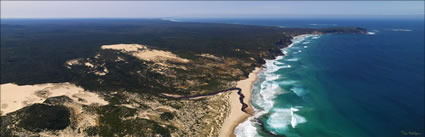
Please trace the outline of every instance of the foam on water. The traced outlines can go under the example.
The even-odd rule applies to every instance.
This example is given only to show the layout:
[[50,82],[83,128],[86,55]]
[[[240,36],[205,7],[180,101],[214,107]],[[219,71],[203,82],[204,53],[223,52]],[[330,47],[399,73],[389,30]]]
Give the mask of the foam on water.
[[268,110],[272,108],[274,104],[273,100],[276,94],[277,94],[283,90],[279,87],[279,85],[275,81],[280,78],[280,76],[273,73],[286,66],[277,66],[276,64],[277,60],[266,60],[266,62],[264,66],[264,69],[262,73],[260,73],[260,77],[264,77],[264,81],[260,84],[260,88],[258,96],[253,97],[253,102],[259,106],[264,110]]
[[255,128],[259,125],[256,121],[255,123],[255,117],[249,117],[247,120],[239,124],[236,128],[234,132],[236,136],[241,137],[255,137],[260,136],[257,133],[257,128]]
[[272,113],[267,121],[267,124],[270,125],[271,128],[278,129],[287,129],[288,125],[291,125],[291,110],[289,109],[275,109]]
[[294,87],[290,89],[290,90],[296,94],[298,96],[303,96],[307,93],[305,91],[302,87],[296,86],[298,87]]
[[267,121],[267,123],[273,130],[274,128],[274,132],[281,132],[286,130],[291,127],[295,129],[297,125],[301,123],[305,123],[307,121],[303,117],[296,114],[295,112],[299,111],[299,109],[292,107],[291,108],[285,109],[280,109],[282,108],[272,110],[272,113]]
[[255,97],[253,100],[255,103],[256,104],[261,107],[261,109],[265,110],[269,110],[273,107],[274,103],[273,99],[275,98],[275,95],[283,91],[279,86],[277,82],[274,81],[278,79],[279,79],[280,76],[279,75],[271,74],[264,73],[265,77],[265,81],[260,84],[260,89],[259,94],[256,99]]
[[305,45],[311,43],[308,41],[301,43]]
[[300,59],[296,58],[289,58],[291,59],[286,59],[286,61],[298,61]]
[[292,128],[294,128],[300,123],[304,123],[306,122],[305,118],[302,117],[294,113],[300,110],[299,109],[291,107],[290,109],[291,111],[291,124]]
[[292,85],[296,83],[298,81],[290,80],[286,80],[288,81],[282,81],[278,83],[281,85]]
[[294,50],[301,49],[301,47],[292,47],[289,49]]
[[285,65],[285,66],[280,67],[282,68],[291,68],[293,66],[289,65]]
[[264,66],[265,67],[264,71],[267,73],[271,73],[275,72],[281,68],[282,67],[277,66],[276,63],[277,62],[279,61],[273,60],[266,60],[266,62]]
[[276,65],[281,65],[286,64],[281,62],[276,61],[276,62],[273,63]]
[[284,56],[277,56],[275,60],[280,60],[284,58]]
[[[295,113],[300,108],[273,108],[275,104],[274,100],[278,94],[282,94],[287,93],[279,85],[292,85],[297,83],[293,80],[280,80],[281,78],[280,74],[276,74],[277,71],[283,69],[293,67],[290,65],[282,65],[285,64],[280,61],[284,59],[284,56],[279,56],[274,60],[266,60],[263,71],[259,75],[260,79],[254,88],[255,92],[253,94],[252,98],[251,103],[253,103],[255,114],[247,120],[242,123],[238,125],[235,131],[236,136],[241,137],[258,137],[257,129],[260,125],[255,120],[266,114],[270,114],[269,118],[266,122],[274,132],[278,133],[284,131],[289,127],[295,128],[297,124],[307,122],[304,118],[300,116]],[[282,49],[282,51],[286,56],[291,47],[295,44],[302,42],[306,39],[312,37],[318,37],[318,35],[303,35],[292,40],[292,44],[291,44],[286,48]],[[303,93],[302,88],[291,90],[291,91],[296,93]],[[290,59],[286,59],[286,61],[297,61],[299,58],[292,58]],[[302,52],[299,50],[293,53]]]
[[367,32],[368,35],[375,35],[377,33],[375,32]]

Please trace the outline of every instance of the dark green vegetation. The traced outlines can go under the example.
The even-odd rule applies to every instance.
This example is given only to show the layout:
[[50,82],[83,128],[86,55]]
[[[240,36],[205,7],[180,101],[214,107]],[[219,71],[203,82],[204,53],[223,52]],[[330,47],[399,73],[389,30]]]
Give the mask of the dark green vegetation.
[[[280,52],[276,46],[276,42],[285,45],[290,42],[288,35],[282,34],[284,33],[292,35],[316,32],[342,32],[365,31],[360,29],[323,29],[325,30],[267,27],[240,25],[218,24],[192,23],[180,23],[161,20],[129,19],[131,20],[120,19],[114,20],[91,19],[59,20],[3,20],[1,24],[1,83],[5,83],[14,82],[20,84],[34,84],[38,83],[70,81],[73,76],[68,74],[63,66],[64,62],[71,59],[91,57],[95,55],[101,45],[109,44],[128,43],[135,43],[153,46],[156,48],[169,50],[189,59],[194,58],[193,53],[210,53],[217,56],[221,56],[245,58],[250,56],[259,57],[261,52],[268,51]],[[235,49],[239,49],[253,53],[253,55],[248,55],[243,52],[236,52]]]
[[70,113],[68,109],[62,106],[51,106],[43,104],[35,104],[30,106],[23,112],[25,116],[23,118],[19,123],[18,125],[19,125],[25,129],[31,131],[35,131],[35,132],[43,130],[58,130],[66,128],[70,123]]
[[4,116],[6,117],[1,117],[2,121],[1,122],[1,132],[2,132],[1,136],[11,136],[11,131],[6,128],[7,126],[12,124],[18,122],[17,126],[29,131],[35,132],[39,132],[45,130],[59,130],[64,129],[70,125],[70,111],[65,107],[60,105],[52,106],[44,104],[34,104],[12,113],[14,116],[10,115]]
[[172,113],[168,112],[165,112],[161,114],[160,117],[161,119],[166,120],[170,120],[174,118],[174,115]]
[[128,135],[133,136],[143,136],[150,137],[159,134],[165,137],[171,137],[168,129],[160,126],[154,121],[149,120],[145,119],[135,118],[133,119],[123,120],[122,117],[130,117],[136,115],[136,110],[123,107],[112,106],[108,105],[97,110],[100,115],[100,126],[95,129],[88,129],[91,130],[98,130],[96,131],[92,132],[101,136],[115,136],[113,135],[122,136]]
[[[88,89],[95,91],[114,91],[119,90],[125,88],[126,91],[141,92],[146,92],[163,91],[160,89],[164,89],[163,93],[164,92],[170,92],[174,89],[168,89],[163,86],[156,79],[163,79],[162,76],[157,73],[150,73],[148,66],[153,64],[149,62],[143,63],[138,59],[132,56],[126,54],[111,50],[102,50],[98,52],[100,56],[99,58],[89,57],[86,61],[90,61],[93,65],[98,66],[102,64],[108,69],[110,75],[99,76],[92,73],[86,73],[92,70],[84,65],[76,65],[69,71],[72,76],[70,81],[72,81]],[[116,62],[117,57],[122,57],[125,61]],[[138,70],[146,78],[142,78],[138,75],[136,75]],[[103,70],[99,66],[96,70]]]
[[[84,106],[86,112],[95,113],[99,117],[98,125],[86,127],[82,130],[86,135],[115,136],[131,135],[136,136],[154,136],[158,134],[165,136],[176,134],[182,136],[207,136],[212,128],[218,130],[220,123],[225,118],[218,118],[225,110],[218,112],[211,112],[210,108],[223,108],[224,101],[219,99],[179,100],[168,99],[156,95],[164,93],[183,95],[196,95],[209,93],[233,87],[232,82],[246,78],[253,69],[262,65],[265,59],[270,59],[282,54],[280,49],[290,44],[292,36],[309,33],[365,33],[364,29],[354,28],[309,29],[267,27],[242,25],[173,22],[161,20],[150,20],[134,19],[128,20],[77,19],[73,20],[1,20],[1,83],[36,84],[51,82],[69,82],[79,85],[85,89],[99,93],[110,103],[105,106]],[[7,136],[11,134],[11,130],[7,130],[6,126],[11,125],[19,119],[23,119],[18,125],[29,131],[37,132],[44,129],[53,130],[66,128],[70,122],[64,119],[69,113],[69,109],[62,106],[64,102],[73,102],[68,98],[63,96],[49,98],[43,104],[33,105],[2,117],[2,136]],[[122,52],[111,50],[100,50],[101,45],[122,44],[141,44],[153,49],[169,51],[191,61],[187,63],[169,61],[159,62],[143,60]],[[78,65],[67,66],[66,62],[77,58]],[[108,70],[107,75],[99,75],[94,72]],[[14,128],[14,133],[22,133],[19,128]],[[142,112],[146,116],[138,117],[138,112]],[[78,125],[78,121],[70,121],[72,125]],[[199,56],[200,54],[208,54],[214,57]],[[93,67],[84,64],[89,62]],[[58,124],[50,124],[53,120]],[[77,116],[72,115],[71,120]]]
[[51,97],[46,99],[43,103],[47,104],[58,105],[63,105],[65,103],[69,103],[74,101],[70,98],[66,96],[57,96],[55,97]]

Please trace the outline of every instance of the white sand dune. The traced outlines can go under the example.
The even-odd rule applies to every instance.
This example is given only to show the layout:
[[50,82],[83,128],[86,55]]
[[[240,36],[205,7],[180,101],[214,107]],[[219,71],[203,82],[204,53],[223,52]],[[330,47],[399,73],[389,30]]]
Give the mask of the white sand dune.
[[187,59],[181,58],[174,54],[168,51],[159,50],[151,49],[143,45],[137,44],[116,44],[114,45],[104,45],[100,48],[103,49],[107,49],[116,50],[129,54],[138,58],[142,60],[146,60],[156,62],[160,62],[168,60],[168,61],[172,61],[186,63],[190,61]]
[[70,83],[51,83],[31,85],[18,85],[10,83],[0,85],[1,91],[1,115],[5,115],[11,112],[13,112],[31,104],[44,102],[47,98],[56,96],[60,96],[64,95],[69,97],[78,103],[88,105],[106,105],[109,103],[101,98],[98,94],[91,92],[86,91],[82,88]]

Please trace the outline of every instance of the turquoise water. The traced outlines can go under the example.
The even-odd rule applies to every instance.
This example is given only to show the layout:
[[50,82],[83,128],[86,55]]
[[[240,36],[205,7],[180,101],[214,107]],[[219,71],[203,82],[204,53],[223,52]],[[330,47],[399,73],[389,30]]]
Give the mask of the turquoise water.
[[252,103],[257,113],[236,128],[237,137],[268,136],[309,137],[391,137],[424,136],[424,19],[411,19],[407,20],[393,19],[372,20],[368,19],[345,20],[327,19],[211,19],[208,20],[187,20],[191,21],[262,25],[286,27],[329,27],[352,26],[367,28],[371,33],[367,35],[357,34],[336,34],[316,36],[314,35],[294,40],[292,47],[282,50],[288,55],[267,61],[263,72],[259,74],[259,80],[254,84]]

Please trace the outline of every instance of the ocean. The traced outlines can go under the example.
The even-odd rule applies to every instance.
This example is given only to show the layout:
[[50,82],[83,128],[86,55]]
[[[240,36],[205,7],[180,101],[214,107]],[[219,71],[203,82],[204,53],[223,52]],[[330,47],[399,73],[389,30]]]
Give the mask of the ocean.
[[254,107],[256,114],[236,127],[235,134],[239,137],[259,137],[276,136],[299,137],[391,137],[424,136],[424,23],[424,19],[272,19],[184,19],[180,21],[260,25],[284,27],[338,27],[351,26],[368,28],[369,34],[343,34],[307,35],[294,39],[291,46],[282,50],[287,56],[280,56],[273,60],[267,60],[263,72],[259,73],[259,78],[254,85],[251,103]]

